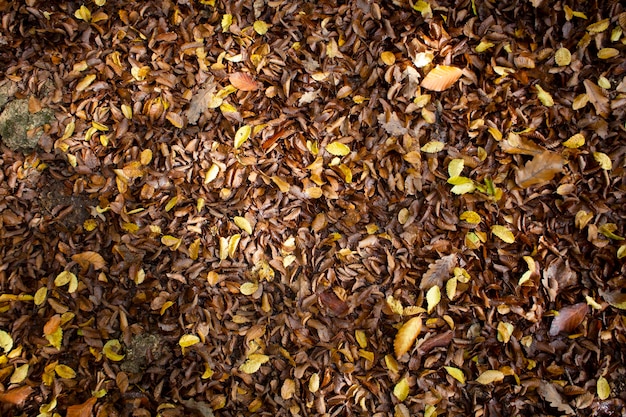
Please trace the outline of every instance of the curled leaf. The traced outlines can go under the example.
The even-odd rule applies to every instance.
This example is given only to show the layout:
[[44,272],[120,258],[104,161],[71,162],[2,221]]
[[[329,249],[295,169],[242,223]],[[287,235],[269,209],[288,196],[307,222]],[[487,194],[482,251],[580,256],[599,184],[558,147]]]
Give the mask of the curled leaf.
[[81,253],[73,255],[71,259],[79,264],[82,268],[87,269],[91,265],[97,270],[103,269],[105,267],[106,263],[104,259],[101,255],[96,252],[92,251],[86,251]]
[[121,349],[121,343],[116,339],[112,339],[107,341],[103,347],[103,352],[106,357],[110,360],[115,361],[121,361],[126,356],[119,353]]

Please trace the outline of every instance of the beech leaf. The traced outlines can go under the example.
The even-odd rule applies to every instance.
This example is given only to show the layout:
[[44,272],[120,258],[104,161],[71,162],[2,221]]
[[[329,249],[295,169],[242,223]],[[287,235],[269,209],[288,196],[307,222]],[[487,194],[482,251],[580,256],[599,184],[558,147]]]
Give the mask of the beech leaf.
[[543,184],[553,179],[556,174],[561,172],[563,168],[563,159],[559,154],[549,151],[545,151],[540,154],[536,155],[533,159],[525,164],[525,166],[517,171],[515,177],[516,182],[520,187],[525,188],[539,184]]
[[408,352],[420,333],[422,326],[422,320],[420,316],[412,318],[402,325],[395,337],[394,342],[394,352],[397,358],[399,358],[404,354]]
[[97,401],[97,397],[91,397],[82,404],[73,405],[67,408],[67,412],[66,417],[92,417],[92,410]]
[[552,322],[549,332],[550,336],[555,336],[562,332],[569,333],[576,329],[582,322],[588,312],[588,307],[586,303],[579,303],[562,308],[555,317]]
[[443,65],[438,65],[433,69],[431,70],[421,82],[421,86],[426,89],[434,91],[444,91],[450,87],[459,79],[462,74],[462,70],[460,68]]
[[595,83],[588,79],[585,79],[583,83],[585,87],[586,93],[590,101],[594,107],[598,115],[605,118],[608,117],[610,109],[609,100],[601,88]]
[[259,87],[258,82],[254,80],[250,74],[242,72],[234,72],[229,75],[229,80],[232,85],[236,88],[242,91],[256,91]]
[[445,281],[449,278],[454,268],[457,264],[457,258],[456,254],[450,254],[443,257],[429,265],[428,271],[423,275],[419,287],[422,290],[427,290],[434,286],[438,286],[441,287]]
[[105,267],[106,263],[104,259],[101,255],[96,252],[92,251],[86,251],[72,256],[72,260],[78,263],[83,269],[88,269],[89,265],[93,265],[94,269],[99,270]]
[[504,373],[498,370],[487,370],[480,375],[475,381],[479,383],[485,385],[496,382],[501,382],[504,378]]

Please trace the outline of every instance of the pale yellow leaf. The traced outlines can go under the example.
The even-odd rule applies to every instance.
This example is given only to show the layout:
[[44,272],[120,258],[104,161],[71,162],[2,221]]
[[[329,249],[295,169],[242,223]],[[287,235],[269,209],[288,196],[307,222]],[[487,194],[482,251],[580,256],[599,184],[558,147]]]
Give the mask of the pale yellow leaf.
[[332,155],[337,156],[344,156],[349,154],[351,150],[348,146],[340,142],[336,141],[332,142],[326,146],[326,150]]
[[318,373],[314,373],[310,376],[308,387],[309,385],[309,390],[312,394],[318,391],[320,386],[320,378]]
[[441,299],[441,294],[439,286],[435,285],[428,290],[426,294],[427,306],[427,310],[429,314],[431,313],[434,308],[438,305]]
[[491,42],[487,41],[482,41],[475,47],[475,51],[479,53],[481,53],[495,46],[495,44]]
[[448,171],[449,177],[455,177],[460,176],[464,168],[464,160],[459,158],[460,159],[455,159],[451,160],[448,166]]
[[540,85],[536,85],[535,87],[538,92],[538,97],[542,104],[547,107],[551,107],[555,104],[554,103],[553,99],[549,92],[546,92]]
[[399,401],[403,401],[408,397],[409,391],[409,384],[407,378],[403,378],[394,386],[393,393]]
[[465,378],[464,372],[462,370],[455,367],[447,366],[444,367],[444,368],[450,376],[451,376],[455,379],[462,384],[465,384],[466,379]]
[[74,16],[79,19],[88,22],[91,20],[91,13],[89,9],[85,6],[83,4],[80,8],[75,11]]
[[609,384],[606,378],[602,376],[598,378],[597,385],[597,391],[598,397],[600,400],[604,400],[608,399],[611,393],[611,389]]
[[249,221],[244,217],[239,216],[235,216],[233,220],[234,220],[235,225],[236,225],[241,229],[250,235],[252,234],[252,227]]
[[497,340],[503,343],[507,343],[509,342],[511,337],[514,330],[514,326],[510,323],[504,322],[499,322],[497,328]]
[[236,251],[238,248],[239,243],[241,239],[241,234],[234,234],[236,235],[231,236],[228,241],[228,253],[229,257],[234,258]]
[[439,152],[443,150],[445,146],[445,143],[440,141],[431,141],[427,143],[421,148],[422,153],[423,152],[430,153],[435,153]]
[[496,370],[488,370],[484,372],[475,380],[479,383],[485,385],[496,382],[499,382],[503,380],[505,375],[500,371]]
[[8,381],[12,384],[18,384],[24,381],[28,375],[29,365],[28,363],[22,365],[17,367],[11,376],[10,381]]
[[246,360],[239,368],[239,370],[247,374],[252,374],[258,371],[263,364],[268,362],[270,357],[263,354],[250,354]]
[[69,283],[74,279],[76,279],[76,275],[68,271],[62,271],[62,272],[58,274],[54,281],[56,287],[57,286],[58,287],[63,286]]
[[259,286],[259,284],[255,282],[246,282],[240,286],[240,290],[241,294],[246,295],[248,296],[253,294],[258,290]]
[[607,170],[607,171],[612,169],[612,162],[609,156],[606,154],[602,152],[593,152],[593,156],[594,158],[598,163],[602,169]]
[[38,306],[42,305],[45,301],[47,297],[47,293],[48,291],[47,287],[42,287],[37,290],[37,291],[34,296],[34,303],[37,307]]
[[394,352],[397,358],[398,358],[409,351],[420,333],[422,326],[422,320],[420,316],[412,318],[402,325],[395,337],[394,342]]
[[557,50],[555,54],[555,61],[558,66],[566,66],[570,64],[571,62],[571,52],[566,48],[562,47]]
[[260,35],[265,35],[268,31],[269,27],[268,24],[263,21],[259,20],[258,20],[254,22],[253,27],[256,33]]
[[506,243],[510,244],[515,242],[515,237],[512,231],[511,231],[505,226],[497,225],[493,225],[491,228],[491,232],[496,236]]
[[247,125],[244,125],[238,129],[235,135],[234,144],[234,148],[237,149],[240,147],[247,141],[251,134],[252,130],[251,126]]

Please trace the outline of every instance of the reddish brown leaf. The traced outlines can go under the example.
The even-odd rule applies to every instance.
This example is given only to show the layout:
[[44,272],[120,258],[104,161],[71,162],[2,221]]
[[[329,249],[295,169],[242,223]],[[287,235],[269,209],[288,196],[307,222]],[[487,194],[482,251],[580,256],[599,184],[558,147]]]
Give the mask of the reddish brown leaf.
[[33,391],[32,387],[26,386],[10,389],[4,392],[0,393],[0,402],[5,403],[16,405],[22,405],[29,396]]
[[552,322],[549,332],[550,336],[556,336],[561,332],[570,333],[580,325],[584,319],[588,311],[588,307],[586,303],[580,303],[562,308]]
[[92,397],[88,399],[88,400],[81,404],[71,406],[67,408],[67,412],[66,417],[92,417],[92,410],[97,401],[96,397]]
[[531,161],[527,162],[523,168],[519,169],[516,173],[516,182],[520,187],[525,188],[535,185],[545,183],[553,179],[556,174],[562,171],[563,165],[562,157],[557,153],[549,151],[544,151],[544,152],[534,157]]
[[236,72],[229,75],[229,80],[232,85],[238,89],[244,91],[256,91],[259,87],[258,83],[254,80],[250,74],[242,72]]
[[86,251],[72,256],[72,260],[76,262],[83,268],[88,268],[90,264],[93,265],[94,269],[98,270],[104,268],[106,263],[102,256],[96,252],[92,251]]
[[337,296],[334,292],[330,291],[326,291],[319,295],[319,300],[323,305],[327,307],[332,314],[336,316],[342,316],[347,313],[349,308],[347,304]]

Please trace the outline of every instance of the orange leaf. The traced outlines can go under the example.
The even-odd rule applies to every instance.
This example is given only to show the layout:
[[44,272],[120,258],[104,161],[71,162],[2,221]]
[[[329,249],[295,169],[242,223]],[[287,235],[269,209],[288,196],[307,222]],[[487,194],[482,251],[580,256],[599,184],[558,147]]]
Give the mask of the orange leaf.
[[72,260],[78,263],[82,268],[87,269],[89,265],[93,265],[94,269],[98,270],[103,268],[106,264],[105,260],[101,255],[96,252],[90,251],[86,251],[72,256]]
[[442,65],[438,65],[430,71],[422,81],[421,86],[426,89],[436,91],[442,91],[447,89],[453,85],[458,80],[462,74],[462,69],[455,67]]
[[563,161],[561,156],[555,152],[545,151],[540,154],[536,155],[531,161],[527,162],[523,168],[519,169],[516,173],[516,183],[523,188],[527,188],[533,185],[541,184],[552,180],[556,174],[561,172],[563,167]]
[[92,417],[92,407],[97,403],[97,398],[91,396],[88,400],[81,404],[71,406],[67,408],[67,412],[66,417]]
[[229,80],[232,85],[238,89],[244,91],[256,91],[259,87],[258,83],[254,80],[250,74],[241,72],[237,72],[229,74]]
[[414,317],[402,325],[397,334],[394,341],[394,350],[396,358],[400,358],[404,353],[408,352],[420,333],[422,326],[422,321],[421,317]]
[[4,392],[0,393],[0,402],[5,403],[16,405],[22,405],[28,397],[33,391],[32,387],[26,386],[16,388],[10,389]]
[[579,303],[562,308],[552,322],[549,332],[550,336],[555,336],[562,332],[570,333],[571,332],[578,327],[585,317],[588,311],[588,307],[586,303]]
[[44,335],[50,335],[54,333],[59,327],[61,323],[61,316],[58,314],[51,316],[50,318],[46,323],[44,326],[43,331],[44,331]]

